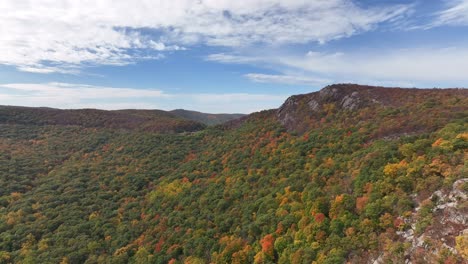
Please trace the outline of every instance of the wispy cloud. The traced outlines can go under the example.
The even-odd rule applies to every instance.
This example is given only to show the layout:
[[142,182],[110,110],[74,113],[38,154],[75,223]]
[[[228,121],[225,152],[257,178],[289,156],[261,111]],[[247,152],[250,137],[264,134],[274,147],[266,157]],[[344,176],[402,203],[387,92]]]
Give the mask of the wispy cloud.
[[0,105],[37,106],[42,106],[71,109],[84,108],[93,108],[113,110],[120,109],[156,109],[171,110],[177,108],[191,109],[201,111],[213,113],[248,113],[256,111],[278,107],[289,95],[276,95],[241,93],[227,93],[223,94],[209,93],[186,93],[176,94],[167,93],[161,90],[151,89],[122,88],[63,83],[13,83],[11,84],[0,84]]
[[[339,82],[353,82],[380,85],[401,86],[408,87],[426,85],[432,86],[438,83],[442,83],[455,86],[465,86],[468,82],[468,47],[452,47],[450,48],[420,48],[373,50],[365,50],[342,52],[316,52],[312,51],[301,55],[287,55],[250,57],[249,60],[244,60],[242,56],[236,60],[237,55],[223,55],[227,60],[220,59],[219,62],[228,63],[241,63],[261,65],[268,65],[269,69],[274,69],[282,74],[275,75],[255,73],[246,74],[245,77],[255,82],[267,83],[301,84],[320,85]],[[290,73],[292,72],[301,73],[300,75]]]
[[285,57],[281,58],[281,63],[285,65],[317,74],[326,74],[335,78],[345,79],[366,80],[373,80],[381,82],[388,82],[392,81],[399,82],[425,83],[432,82],[466,83],[468,80],[468,48],[464,47],[460,48],[454,47],[441,49],[431,48],[418,48],[381,51],[363,51],[348,53],[330,53],[310,52],[304,56],[290,57]]
[[216,53],[218,54],[211,54],[206,57],[205,60],[215,62],[231,64],[247,64],[254,63],[259,61],[259,57],[251,56],[247,56],[232,54],[220,53]]
[[53,98],[56,97],[60,100],[64,100],[70,102],[74,102],[85,99],[121,98],[133,98],[156,97],[167,97],[168,95],[159,90],[149,90],[126,88],[117,88],[86,85],[79,84],[57,83],[36,84],[34,83],[14,83],[12,84],[6,84],[0,85],[1,88],[10,89],[18,93],[13,95],[21,97],[33,95],[32,96]]
[[110,0],[90,1],[60,0],[56,1],[44,0],[0,0],[0,55],[0,64],[13,65],[21,70],[39,73],[66,72],[71,67],[81,67],[85,65],[124,65],[138,60],[160,58],[161,52],[176,51],[195,44],[230,47],[232,48],[257,44],[278,45],[313,42],[323,42],[356,34],[374,29],[381,22],[392,21],[408,12],[411,7],[404,5],[390,5],[371,8],[364,8],[348,0],[258,0],[242,1],[220,0],[168,0],[156,1],[136,0],[130,2],[126,0]]
[[255,82],[262,83],[276,83],[294,85],[322,85],[332,82],[327,79],[308,77],[304,76],[290,75],[278,75],[264,74],[254,73],[250,73],[245,75],[245,77]]
[[465,26],[468,25],[468,0],[449,0],[447,4],[448,8],[436,14],[437,17],[433,23],[431,23],[430,27],[445,25],[461,25]]

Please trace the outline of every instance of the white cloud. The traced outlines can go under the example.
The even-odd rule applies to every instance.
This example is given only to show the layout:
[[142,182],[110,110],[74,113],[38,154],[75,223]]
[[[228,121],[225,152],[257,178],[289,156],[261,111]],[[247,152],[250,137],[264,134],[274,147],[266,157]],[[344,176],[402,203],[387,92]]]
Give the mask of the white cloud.
[[434,23],[432,23],[431,27],[435,26],[446,25],[468,25],[468,0],[449,0],[447,9],[442,11],[437,14],[437,18]]
[[155,53],[182,49],[193,44],[201,44],[232,47],[246,46],[256,43],[278,45],[309,42],[314,41],[323,42],[352,35],[375,28],[379,23],[393,20],[405,14],[410,7],[402,5],[396,5],[372,8],[363,8],[355,4],[350,0],[256,0],[242,1],[220,0],[137,0],[133,1],[121,0],[2,0],[0,4],[0,64],[13,65],[24,71],[47,73],[60,71],[64,67],[90,65],[124,65],[140,59],[153,58]]
[[[419,48],[376,50],[365,50],[353,51],[345,53],[341,52],[328,53],[312,51],[302,55],[280,55],[272,57],[266,56],[251,57],[246,61],[242,56],[225,54],[216,61],[227,63],[241,63],[261,65],[268,65],[268,69],[274,69],[282,74],[274,75],[250,73],[244,76],[255,82],[263,82],[293,84],[306,84],[317,85],[341,82],[349,82],[379,85],[408,87],[429,85],[433,86],[439,84],[455,86],[465,86],[468,82],[468,47],[453,47],[451,48]],[[300,75],[290,74],[300,72]]]
[[203,103],[233,103],[241,101],[242,102],[256,102],[261,103],[262,101],[266,101],[282,99],[284,98],[284,96],[270,95],[258,94],[238,93],[216,94],[207,94],[201,93],[203,94],[198,94],[182,95],[180,96],[185,96],[192,97],[196,102]]
[[442,49],[428,48],[416,48],[400,50],[386,51],[364,51],[347,54],[345,53],[335,53],[329,54],[325,53],[309,52],[306,56],[298,57],[286,57],[282,58],[282,63],[287,66],[293,67],[313,73],[319,73],[346,79],[385,81],[412,82],[453,82],[466,83],[468,80],[468,48],[465,47],[461,48],[446,48]]
[[245,93],[215,94],[205,94],[193,94],[179,95],[178,99],[186,100],[191,103],[185,105],[191,109],[199,110],[203,112],[216,113],[250,113],[263,110],[277,108],[290,96],[288,95],[253,94]]
[[126,88],[116,88],[85,85],[76,84],[58,83],[36,84],[19,83],[15,84],[6,84],[0,85],[3,88],[11,89],[17,92],[21,92],[19,96],[24,96],[21,93],[26,93],[28,95],[33,95],[39,97],[57,98],[57,100],[63,100],[71,102],[74,102],[85,99],[133,98],[158,97],[165,97],[169,96],[158,90],[149,90]]
[[17,70],[24,72],[39,73],[45,74],[54,73],[59,72],[57,73],[72,74],[76,75],[80,72],[78,68],[79,67],[68,65],[63,65],[60,67],[56,67],[46,66],[39,64],[33,64],[31,65],[21,65],[17,66]]
[[254,57],[237,55],[231,54],[222,53],[218,53],[216,54],[212,54],[208,55],[205,59],[208,61],[231,64],[245,64],[254,63],[258,61],[258,57]]
[[276,75],[266,74],[252,73],[244,75],[249,79],[255,82],[262,83],[277,83],[295,85],[297,84],[302,85],[323,85],[331,82],[330,80],[326,79],[310,77],[293,75]]
[[105,87],[75,84],[61,83],[15,83],[11,84],[0,84],[0,104],[7,105],[32,106],[42,106],[62,108],[92,108],[119,109],[124,105],[130,106],[129,102],[133,103],[134,108],[144,108],[149,105],[144,103],[140,104],[131,101],[150,98],[148,99],[166,98],[170,96],[159,90],[147,90],[127,88],[121,88]]
[[43,106],[68,109],[89,108],[105,109],[109,110],[124,109],[157,109],[170,110],[180,108],[189,109],[212,113],[249,113],[266,109],[277,108],[289,95],[275,95],[240,93],[221,94],[207,93],[190,94],[186,93],[178,94],[172,94],[166,93],[160,90],[150,90],[130,88],[120,88],[95,86],[79,84],[59,83],[14,83],[10,84],[0,84],[0,105],[36,106]]

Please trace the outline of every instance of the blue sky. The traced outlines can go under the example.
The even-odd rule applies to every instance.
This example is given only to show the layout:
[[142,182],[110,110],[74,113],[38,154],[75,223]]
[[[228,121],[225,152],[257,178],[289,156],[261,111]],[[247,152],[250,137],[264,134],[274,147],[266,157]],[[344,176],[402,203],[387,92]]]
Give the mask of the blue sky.
[[329,84],[347,82],[376,85],[410,87],[468,87],[468,0],[415,0],[411,1],[393,0],[244,0],[240,1],[222,0],[82,0],[3,0],[0,4],[0,105],[45,106],[63,108],[86,108],[119,109],[134,108],[167,110],[182,108],[214,113],[235,112],[245,113],[277,107],[290,95],[315,91]]

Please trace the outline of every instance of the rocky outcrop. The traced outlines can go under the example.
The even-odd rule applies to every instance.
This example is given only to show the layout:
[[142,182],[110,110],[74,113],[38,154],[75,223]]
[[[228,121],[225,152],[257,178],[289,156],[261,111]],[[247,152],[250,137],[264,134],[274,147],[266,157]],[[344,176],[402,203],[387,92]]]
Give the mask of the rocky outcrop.
[[337,84],[328,86],[317,92],[308,94],[291,96],[285,102],[277,111],[277,117],[281,124],[282,124],[291,130],[297,129],[299,124],[303,121],[305,117],[319,117],[325,110],[327,112],[326,105],[332,105],[339,110],[350,111],[354,111],[372,104],[378,104],[379,103],[378,93],[375,92],[376,87],[347,84]]
[[451,190],[439,190],[433,193],[427,201],[434,201],[434,206],[432,210],[433,218],[432,223],[421,232],[417,233],[416,226],[418,219],[418,213],[421,209],[421,205],[424,201],[416,208],[412,216],[406,220],[410,228],[396,233],[406,242],[410,244],[407,253],[408,263],[412,263],[412,259],[416,252],[425,252],[428,260],[431,255],[435,256],[439,254],[436,247],[431,247],[431,244],[440,244],[440,248],[444,248],[456,255],[459,255],[456,245],[456,237],[468,234],[468,195],[463,186],[468,182],[468,178],[464,178],[456,181],[453,185]]

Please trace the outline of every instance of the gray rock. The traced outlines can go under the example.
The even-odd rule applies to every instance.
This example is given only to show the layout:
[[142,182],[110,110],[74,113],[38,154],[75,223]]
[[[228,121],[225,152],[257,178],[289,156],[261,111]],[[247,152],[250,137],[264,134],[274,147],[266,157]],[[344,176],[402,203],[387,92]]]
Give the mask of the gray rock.
[[309,101],[308,104],[310,109],[314,111],[318,111],[320,108],[320,104],[315,100],[313,99]]
[[358,108],[360,103],[361,103],[358,92],[353,92],[352,94],[344,96],[341,102],[342,108],[346,110],[353,110]]

